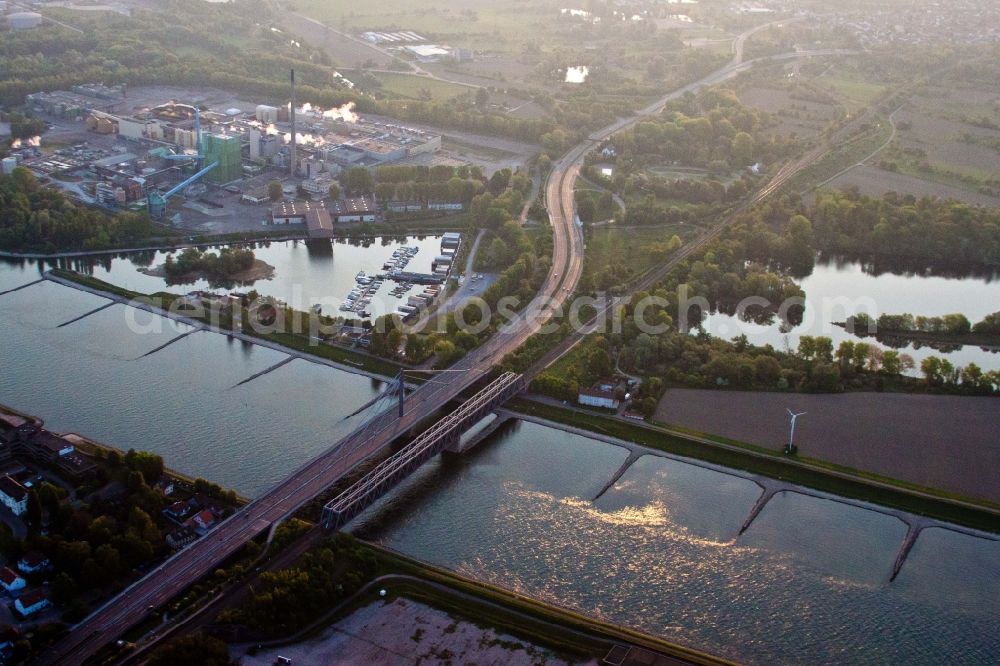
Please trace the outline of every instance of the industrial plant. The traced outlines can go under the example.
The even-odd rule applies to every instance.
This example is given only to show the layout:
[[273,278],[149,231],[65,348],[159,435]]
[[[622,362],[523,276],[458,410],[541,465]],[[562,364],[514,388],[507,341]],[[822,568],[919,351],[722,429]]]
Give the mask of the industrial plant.
[[[152,217],[180,220],[181,206],[187,215],[219,216],[226,207],[255,206],[271,201],[266,185],[275,179],[283,181],[285,195],[316,199],[326,198],[330,186],[342,170],[354,167],[370,168],[391,163],[414,163],[441,150],[441,136],[398,124],[363,119],[350,104],[328,110],[295,101],[293,73],[291,83],[292,101],[282,106],[259,104],[254,107],[213,110],[174,99],[138,109],[131,105],[125,86],[81,85],[67,91],[38,92],[27,96],[26,105],[33,113],[68,125],[82,124],[88,140],[47,155],[26,145],[3,165],[6,171],[20,164],[85,202],[111,208],[147,209]],[[364,215],[355,214],[361,201],[334,203],[331,213],[334,221],[378,220],[374,200],[364,203]],[[170,204],[179,195],[179,204]]]

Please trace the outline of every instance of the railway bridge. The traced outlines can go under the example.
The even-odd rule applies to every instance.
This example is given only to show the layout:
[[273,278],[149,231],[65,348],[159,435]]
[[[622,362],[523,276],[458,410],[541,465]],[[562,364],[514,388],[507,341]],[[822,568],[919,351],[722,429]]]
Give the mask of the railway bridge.
[[462,404],[458,409],[445,417],[377,466],[324,506],[321,522],[328,529],[339,529],[432,457],[443,451],[456,445],[463,433],[525,387],[522,375],[508,372],[503,374]]

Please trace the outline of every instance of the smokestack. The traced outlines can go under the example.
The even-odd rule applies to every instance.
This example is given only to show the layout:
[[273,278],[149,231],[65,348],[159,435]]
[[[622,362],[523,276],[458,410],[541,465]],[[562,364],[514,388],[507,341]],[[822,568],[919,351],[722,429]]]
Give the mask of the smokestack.
[[291,131],[290,154],[290,174],[293,178],[296,173],[297,158],[296,151],[296,104],[295,81],[294,68],[291,71],[291,106],[290,111]]

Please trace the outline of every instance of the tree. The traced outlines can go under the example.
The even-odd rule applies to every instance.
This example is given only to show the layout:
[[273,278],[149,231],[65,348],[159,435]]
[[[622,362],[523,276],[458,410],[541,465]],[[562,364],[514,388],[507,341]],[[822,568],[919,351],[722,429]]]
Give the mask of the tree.
[[488,102],[489,98],[489,94],[485,87],[481,87],[477,89],[475,96],[475,105],[481,109],[485,108]]
[[164,463],[161,456],[145,451],[138,452],[131,448],[126,454],[125,459],[126,466],[130,469],[140,472],[145,482],[151,485],[156,483],[162,476],[164,469]]
[[935,386],[943,383],[942,374],[942,363],[940,358],[935,356],[929,356],[921,361],[921,372],[924,374],[925,380],[929,385]]
[[611,359],[607,351],[603,349],[597,348],[591,351],[588,363],[588,369],[591,375],[598,379],[607,378],[612,374],[613,366]]
[[349,195],[366,195],[372,193],[374,186],[374,180],[371,172],[366,167],[352,167],[343,172],[342,177],[342,181]]
[[868,343],[860,342],[854,344],[852,361],[856,371],[863,371],[865,366],[869,359],[871,346]]
[[812,369],[810,373],[810,383],[813,389],[824,392],[835,392],[841,390],[840,375],[838,368],[828,363],[822,362],[818,362]]
[[763,384],[768,385],[774,385],[780,376],[781,372],[781,366],[777,359],[768,355],[760,355],[754,361],[756,378]]
[[802,335],[799,340],[798,348],[798,352],[801,357],[806,360],[812,360],[816,354],[816,339],[812,336]]
[[42,512],[42,507],[38,493],[33,487],[28,493],[26,519],[29,526],[34,529],[41,528]]
[[231,666],[228,647],[224,641],[199,633],[191,635],[182,636],[172,639],[154,651],[147,662],[148,666],[175,666],[180,663],[189,666]]
[[902,363],[900,357],[900,353],[896,350],[885,350],[882,355],[881,364],[882,362],[882,370],[886,375],[895,376],[900,374],[902,370]]
[[50,483],[44,482],[40,487],[38,493],[42,507],[49,513],[50,517],[55,515],[59,509],[60,499],[58,489]]
[[271,200],[276,202],[281,200],[283,197],[283,190],[281,182],[277,180],[272,180],[268,185],[268,195]]
[[58,574],[53,580],[51,586],[51,591],[52,601],[58,605],[66,605],[75,599],[78,592],[78,587],[75,581],[67,572],[63,571]]
[[496,236],[490,243],[484,256],[484,266],[492,270],[499,270],[505,268],[508,262],[509,248],[502,238]]
[[976,323],[971,330],[978,334],[1000,334],[1000,312],[996,312],[986,316],[982,321]]
[[331,183],[328,189],[329,196],[331,200],[335,201],[339,200],[341,194],[341,190],[340,186],[336,183]]
[[730,151],[735,165],[746,166],[750,165],[753,159],[754,153],[754,141],[751,135],[745,132],[739,132],[732,138],[730,146]]

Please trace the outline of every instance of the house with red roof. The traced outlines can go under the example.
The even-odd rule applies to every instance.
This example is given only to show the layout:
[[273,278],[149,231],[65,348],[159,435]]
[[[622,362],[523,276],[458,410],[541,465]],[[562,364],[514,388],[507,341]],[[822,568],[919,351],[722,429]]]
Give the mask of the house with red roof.
[[22,589],[26,586],[26,581],[17,573],[8,567],[0,567],[0,584],[8,594]]

